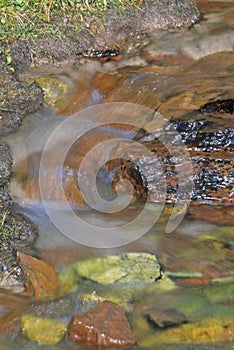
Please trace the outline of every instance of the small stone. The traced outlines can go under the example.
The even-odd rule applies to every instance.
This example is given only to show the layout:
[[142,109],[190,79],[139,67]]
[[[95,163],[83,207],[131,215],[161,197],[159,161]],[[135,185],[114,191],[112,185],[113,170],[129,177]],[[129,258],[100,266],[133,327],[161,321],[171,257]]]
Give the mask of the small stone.
[[76,342],[83,343],[88,346],[101,346],[106,348],[111,347],[126,349],[135,343],[135,337],[125,315],[119,306],[111,301],[105,300],[104,302],[91,309],[86,313],[77,312],[73,317],[68,326],[68,330],[67,335],[68,339],[75,340]]
[[187,323],[187,320],[185,316],[181,313],[176,310],[170,309],[169,310],[165,310],[161,311],[154,310],[150,311],[150,313],[146,315],[146,317],[148,321],[153,327],[158,328],[156,327],[162,328],[166,328],[185,323]]

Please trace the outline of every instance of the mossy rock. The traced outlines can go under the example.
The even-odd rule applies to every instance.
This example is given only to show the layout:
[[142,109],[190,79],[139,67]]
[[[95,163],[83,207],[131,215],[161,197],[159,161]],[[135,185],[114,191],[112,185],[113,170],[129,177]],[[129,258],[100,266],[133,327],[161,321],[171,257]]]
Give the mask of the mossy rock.
[[70,286],[71,288],[77,284],[86,280],[92,281],[102,285],[117,284],[125,285],[130,284],[143,284],[155,282],[158,279],[160,279],[162,274],[160,265],[155,255],[144,253],[123,253],[123,254],[90,259],[83,261],[79,261],[70,265],[63,270],[60,276],[60,280],[62,285]]
[[28,314],[22,316],[21,322],[22,326],[22,331],[25,336],[31,341],[36,342],[40,344],[50,345],[54,345],[60,342],[64,336],[67,328],[67,324],[58,320],[54,319],[36,317],[36,316]]
[[203,241],[206,240],[216,240],[222,242],[228,243],[230,246],[234,246],[233,230],[233,226],[222,226],[224,227],[219,227],[215,229],[211,230],[207,232],[203,235],[199,237],[199,240]]
[[184,324],[179,327],[173,327],[161,332],[157,332],[152,336],[147,337],[143,337],[139,343],[139,345],[145,348],[155,348],[161,344],[189,344],[205,344],[221,342],[230,342],[234,341],[233,331],[234,329],[234,325],[232,321],[223,321],[217,318],[212,318],[199,322]]
[[60,79],[59,78],[46,76],[47,77],[38,77],[34,78],[34,79],[42,89],[43,89],[45,102],[49,107],[54,108],[58,110],[62,109],[66,105],[69,98],[72,92],[73,88],[73,87]]
[[90,305],[94,305],[101,302],[105,300],[110,300],[118,304],[121,308],[127,312],[132,311],[133,306],[132,301],[144,297],[153,293],[159,295],[174,290],[178,288],[172,280],[166,276],[165,276],[156,283],[151,284],[137,285],[129,286],[124,288],[120,284],[106,285],[97,285],[94,294],[93,289],[85,291],[80,294],[84,304]]

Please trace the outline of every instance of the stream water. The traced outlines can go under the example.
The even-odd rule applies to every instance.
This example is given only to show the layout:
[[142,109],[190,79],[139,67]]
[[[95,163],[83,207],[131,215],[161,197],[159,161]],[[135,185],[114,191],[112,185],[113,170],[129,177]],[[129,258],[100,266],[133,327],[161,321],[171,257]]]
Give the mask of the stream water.
[[[99,127],[92,131],[100,122],[98,110],[94,109],[87,113],[87,108],[101,103],[105,124],[113,121],[105,108],[104,103],[127,102],[157,111],[169,121],[175,118],[183,118],[211,100],[234,98],[234,38],[233,33],[234,6],[232,1],[200,1],[199,5],[203,14],[201,22],[193,28],[158,32],[152,35],[150,41],[138,51],[125,55],[122,61],[102,63],[81,59],[80,65],[61,69],[49,68],[23,73],[36,79],[43,84],[42,78],[55,80],[59,90],[63,86],[67,87],[66,93],[52,98],[45,88],[50,106],[25,119],[19,131],[6,139],[13,151],[15,176],[10,187],[10,192],[20,211],[27,214],[39,226],[39,234],[36,244],[38,256],[52,264],[58,271],[71,262],[94,257],[133,251],[156,254],[165,272],[165,284],[158,288],[150,288],[141,295],[134,295],[130,302],[129,320],[137,339],[136,350],[155,349],[232,349],[234,337],[233,308],[233,256],[234,212],[233,205],[220,205],[216,203],[187,203],[174,230],[169,232],[166,228],[172,208],[170,203],[146,203],[146,210],[140,222],[135,221],[128,230],[121,233],[121,237],[128,234],[130,239],[120,240],[120,244],[105,243],[101,236],[92,244],[79,236],[79,226],[73,227],[78,233],[72,240],[50,221],[55,211],[68,226],[71,219],[71,206],[81,219],[98,228],[119,227],[137,218],[144,207],[143,203],[133,202],[124,210],[108,212],[108,201],[101,213],[83,205],[78,194],[74,194],[68,207],[64,207],[64,200],[61,196],[61,183],[54,180],[61,171],[56,165],[64,164],[60,158],[62,148],[67,147],[63,176],[70,181],[73,164],[80,163],[80,158],[91,148],[113,137],[131,139],[137,132],[127,126]],[[1,290],[0,313],[1,329],[14,319],[17,324],[22,314],[35,309],[37,314],[60,318],[71,316],[68,304],[79,310],[80,291],[48,306],[33,305],[33,301],[23,297],[16,300],[14,295]],[[84,347],[63,341],[55,346],[40,345],[26,340],[20,333],[6,334],[0,335],[0,349],[84,349]],[[183,330],[176,335],[168,329],[158,328],[155,314],[168,309],[182,313],[191,327]],[[81,130],[91,130],[73,149],[72,132],[63,122],[78,112],[77,121]],[[51,135],[60,141],[52,147],[53,157],[47,169],[40,165],[41,156]],[[134,117],[129,124],[153,129],[160,122],[148,118],[148,114],[134,114],[129,116]],[[225,114],[208,125],[209,131],[233,127],[233,116]],[[101,171],[99,191],[111,203],[116,194],[106,184],[108,179]],[[108,159],[109,151],[104,146],[91,156],[90,167],[92,168],[99,158]],[[45,180],[46,188],[39,188],[39,172]],[[47,194],[42,204],[39,190]],[[149,225],[149,218],[155,217],[154,225]],[[139,228],[146,228],[144,236]],[[75,184],[69,184],[73,193]],[[86,182],[90,175],[83,174]],[[122,195],[122,201],[129,200]],[[123,123],[120,117],[116,122]],[[54,129],[59,131],[55,136]]]

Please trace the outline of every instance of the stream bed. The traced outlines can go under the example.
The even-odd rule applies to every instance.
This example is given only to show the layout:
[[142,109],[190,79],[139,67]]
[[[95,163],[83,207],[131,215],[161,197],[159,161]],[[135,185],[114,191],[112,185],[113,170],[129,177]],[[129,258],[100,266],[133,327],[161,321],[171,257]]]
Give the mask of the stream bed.
[[[24,213],[38,225],[38,236],[35,246],[35,255],[50,264],[60,274],[74,262],[131,252],[156,254],[162,270],[161,279],[147,285],[128,288],[127,282],[117,286],[112,283],[101,284],[87,279],[81,284],[64,287],[64,293],[52,301],[37,301],[24,295],[17,295],[0,288],[0,349],[52,349],[88,349],[87,347],[64,339],[54,345],[38,343],[23,335],[21,329],[21,316],[31,314],[68,323],[75,311],[84,312],[106,298],[117,303],[125,310],[137,343],[130,348],[135,350],[174,349],[232,349],[234,337],[233,300],[234,288],[233,249],[234,223],[233,191],[234,175],[232,168],[225,176],[229,179],[228,200],[222,201],[221,195],[227,194],[221,189],[220,196],[214,196],[210,185],[211,195],[191,201],[188,196],[177,205],[165,196],[165,187],[162,191],[162,200],[143,201],[139,198],[129,201],[129,189],[125,183],[115,190],[109,185],[110,176],[116,175],[112,167],[110,174],[103,170],[102,165],[115,155],[116,150],[122,142],[134,140],[134,145],[130,144],[128,154],[135,152],[139,157],[138,141],[139,129],[149,130],[153,135],[164,125],[168,126],[179,120],[192,125],[194,119],[202,128],[202,132],[215,133],[233,129],[233,110],[201,113],[201,107],[212,101],[233,101],[234,91],[234,6],[232,1],[198,1],[202,16],[200,23],[189,29],[158,31],[139,49],[129,54],[123,52],[123,58],[118,61],[99,62],[82,57],[77,65],[61,68],[49,67],[28,70],[22,73],[21,79],[35,79],[44,90],[47,107],[25,119],[19,131],[4,138],[10,146],[14,155],[13,176],[10,186],[10,193],[16,203],[18,211]],[[228,164],[233,164],[233,139],[231,135],[227,150],[214,146],[210,152],[199,150],[199,157],[226,160]],[[88,159],[83,165],[87,167],[80,176],[85,186],[85,203],[77,187],[77,172],[84,158]],[[180,137],[180,144],[187,157],[198,157],[196,149],[185,149],[184,144]],[[116,240],[108,240],[109,228],[114,228],[119,236]],[[103,208],[97,196],[92,203],[95,186],[104,200]],[[119,191],[119,202],[111,209],[111,203],[116,197],[116,190]],[[143,143],[151,140],[152,135],[142,134]],[[94,227],[95,237],[92,231],[84,231],[87,225]],[[109,150],[107,142],[114,138],[115,142]],[[174,223],[173,229],[168,229],[168,222],[173,219]],[[85,204],[90,200],[93,205],[92,209]],[[79,218],[72,222],[73,213]],[[145,213],[136,221],[143,209]],[[96,164],[101,164],[100,169],[96,170]],[[121,228],[130,222],[130,227]],[[163,175],[159,166],[159,177]],[[77,142],[76,133],[81,136]],[[87,155],[94,148],[94,153]]]

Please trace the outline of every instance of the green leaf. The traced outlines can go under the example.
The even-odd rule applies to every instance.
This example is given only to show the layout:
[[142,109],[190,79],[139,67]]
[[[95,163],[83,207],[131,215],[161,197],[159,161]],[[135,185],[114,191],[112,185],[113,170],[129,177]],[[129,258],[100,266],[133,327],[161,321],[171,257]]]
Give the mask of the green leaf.
[[9,65],[12,61],[12,57],[9,55],[7,55],[6,58],[6,63]]

